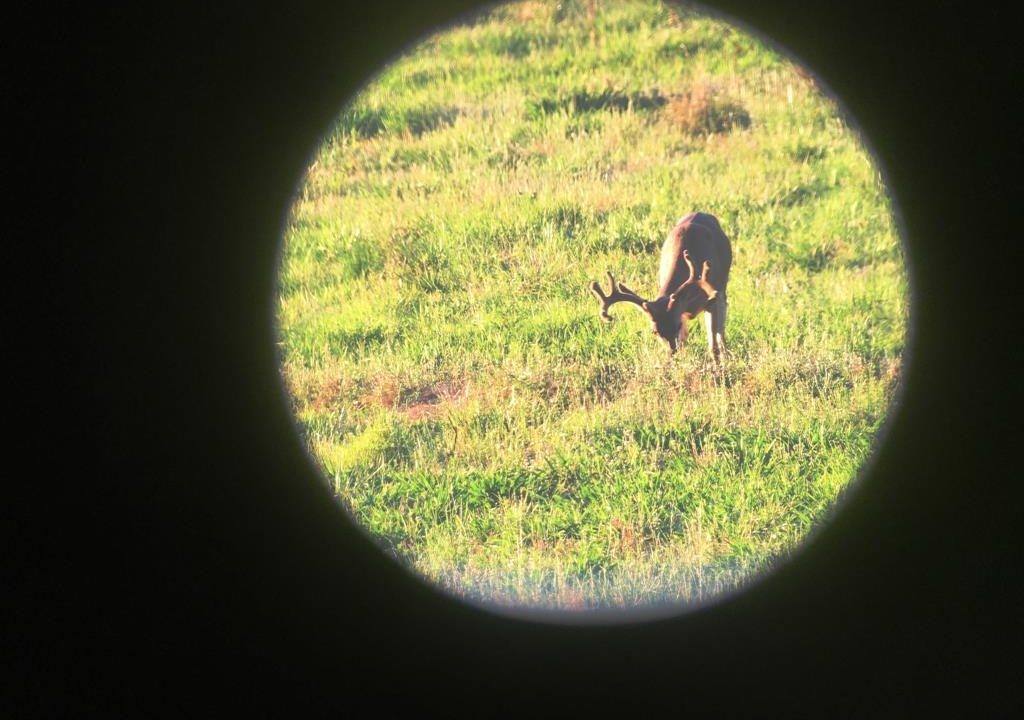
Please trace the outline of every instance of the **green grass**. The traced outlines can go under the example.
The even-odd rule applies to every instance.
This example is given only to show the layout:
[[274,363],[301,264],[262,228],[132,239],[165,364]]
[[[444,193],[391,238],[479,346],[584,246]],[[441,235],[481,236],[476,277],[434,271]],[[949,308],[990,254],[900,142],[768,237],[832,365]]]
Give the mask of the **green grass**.
[[[832,102],[804,74],[760,42],[715,20],[645,2],[546,3],[506,5],[472,23],[433,37],[382,73],[342,115],[323,143],[293,206],[280,274],[279,325],[285,376],[304,437],[345,505],[386,547],[427,576],[457,593],[503,604],[568,608],[702,601],[783,558],[819,523],[867,458],[898,383],[909,309],[906,272],[890,203],[874,162]],[[717,215],[733,243],[725,382],[715,382],[699,322],[693,324],[690,343],[671,361],[639,311],[619,306],[613,325],[602,324],[587,284],[609,270],[643,294],[653,295],[660,243],[678,218],[694,209]]]

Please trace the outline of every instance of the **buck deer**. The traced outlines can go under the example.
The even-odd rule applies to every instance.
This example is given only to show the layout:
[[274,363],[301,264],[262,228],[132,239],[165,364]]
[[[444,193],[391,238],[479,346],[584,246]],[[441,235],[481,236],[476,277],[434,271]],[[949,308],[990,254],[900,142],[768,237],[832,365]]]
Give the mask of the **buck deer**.
[[[691,213],[681,219],[669,234],[662,247],[659,272],[659,294],[654,300],[646,300],[608,274],[611,285],[610,293],[606,295],[596,281],[591,284],[591,290],[601,302],[601,317],[607,322],[613,321],[608,312],[612,304],[625,301],[636,305],[646,312],[652,322],[652,332],[667,342],[672,355],[687,340],[688,322],[703,311],[709,349],[717,366],[723,353],[727,304],[726,290],[732,259],[731,244],[715,216],[703,213]],[[699,276],[695,270],[695,262],[702,268]]]

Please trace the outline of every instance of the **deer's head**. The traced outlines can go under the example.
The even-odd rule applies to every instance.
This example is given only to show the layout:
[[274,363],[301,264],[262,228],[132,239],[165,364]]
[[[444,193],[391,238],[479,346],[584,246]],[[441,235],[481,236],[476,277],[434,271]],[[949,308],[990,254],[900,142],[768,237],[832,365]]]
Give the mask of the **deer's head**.
[[591,283],[591,290],[601,302],[601,317],[607,322],[613,321],[608,312],[613,304],[623,301],[632,303],[641,308],[650,318],[652,333],[663,339],[668,345],[672,354],[687,340],[688,322],[703,310],[718,293],[707,280],[710,265],[706,260],[703,264],[701,275],[697,276],[688,254],[684,252],[684,259],[689,269],[689,278],[670,294],[651,300],[646,300],[608,274],[612,289],[608,295],[604,293],[597,282]]

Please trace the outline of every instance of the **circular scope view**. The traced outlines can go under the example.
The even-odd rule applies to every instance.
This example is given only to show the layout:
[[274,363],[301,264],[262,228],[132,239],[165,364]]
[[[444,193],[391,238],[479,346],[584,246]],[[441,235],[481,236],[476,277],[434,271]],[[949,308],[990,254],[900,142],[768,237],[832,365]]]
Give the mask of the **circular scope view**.
[[420,576],[458,596],[495,608],[567,612],[657,607],[681,610],[731,591],[785,559],[820,525],[869,457],[899,382],[908,323],[909,285],[892,205],[878,167],[840,110],[808,72],[745,31],[693,8],[648,1],[570,0],[503,4],[427,39],[387,67],[352,100],[326,135],[296,195],[284,237],[277,306],[282,371],[302,437],[343,507],[380,545]]

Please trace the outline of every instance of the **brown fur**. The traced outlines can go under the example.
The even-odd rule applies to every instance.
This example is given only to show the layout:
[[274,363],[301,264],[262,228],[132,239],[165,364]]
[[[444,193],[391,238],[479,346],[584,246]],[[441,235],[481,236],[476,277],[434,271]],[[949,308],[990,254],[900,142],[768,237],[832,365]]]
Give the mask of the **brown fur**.
[[667,342],[672,353],[686,340],[688,321],[705,311],[709,318],[706,322],[709,347],[717,363],[724,348],[724,330],[727,307],[727,284],[732,262],[731,244],[717,219],[712,215],[696,212],[683,217],[671,231],[662,247],[659,269],[659,293],[653,300],[645,300],[610,276],[613,291],[606,296],[594,282],[591,289],[602,302],[602,317],[609,321],[608,310],[615,302],[626,301],[640,306],[651,318],[652,332]]

